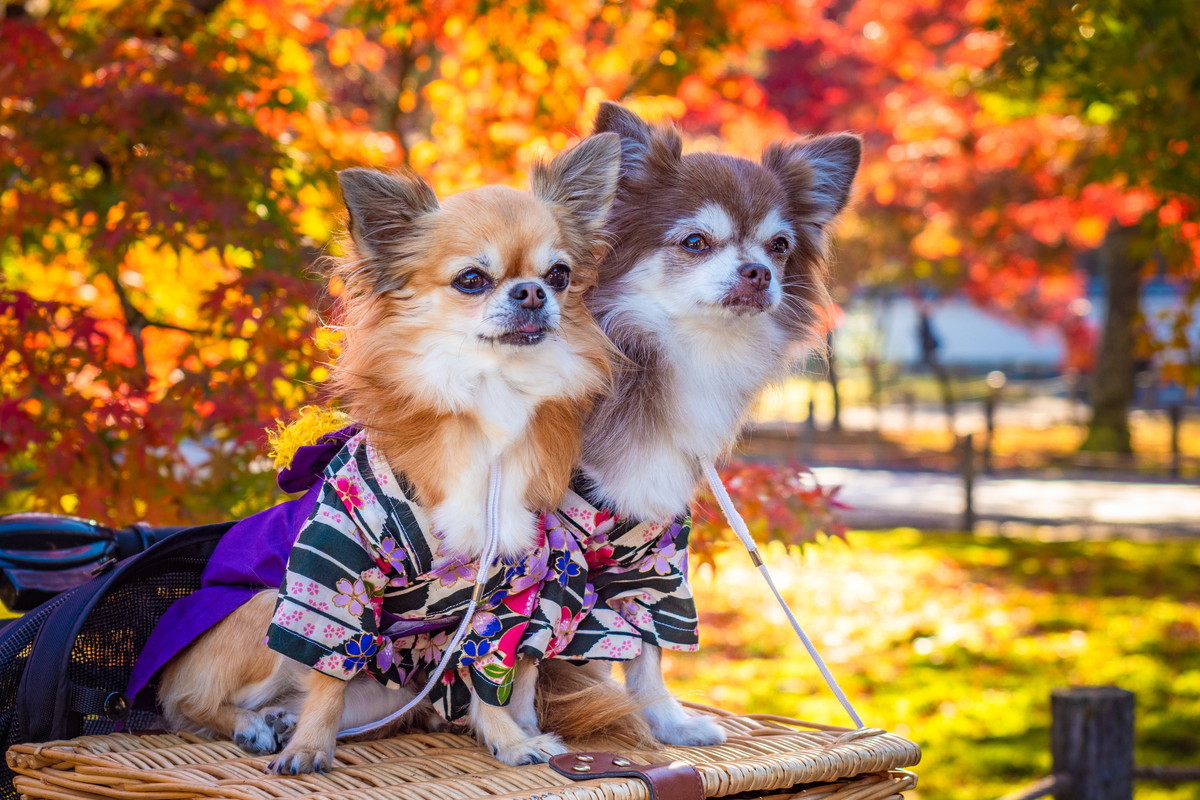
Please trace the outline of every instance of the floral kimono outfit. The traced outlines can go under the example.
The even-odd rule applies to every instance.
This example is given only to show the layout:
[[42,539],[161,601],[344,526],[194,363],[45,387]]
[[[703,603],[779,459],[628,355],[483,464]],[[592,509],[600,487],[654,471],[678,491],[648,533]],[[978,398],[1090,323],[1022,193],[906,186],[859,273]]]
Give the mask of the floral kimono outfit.
[[[184,648],[260,590],[279,587],[279,601],[265,640],[271,648],[334,677],[349,679],[362,670],[386,685],[420,684],[439,659],[474,590],[478,564],[446,552],[404,478],[397,476],[356,426],[320,436],[316,444],[300,447],[290,466],[279,474],[282,489],[305,494],[239,522],[224,536],[204,572],[201,589],[175,603],[161,619],[134,668],[127,693],[131,699],[150,692],[153,676]],[[672,651],[697,649],[697,619],[687,579],[687,541],[691,525],[686,515],[666,524],[621,521],[585,500],[589,488],[578,479],[558,511],[541,516],[535,546],[528,554],[494,564],[468,632],[431,697],[437,711],[449,720],[465,716],[472,692],[491,705],[508,704],[517,657],[628,660],[640,654],[643,640]]]
[[[291,552],[277,607],[265,641],[272,649],[334,677],[348,679],[363,670],[385,685],[396,687],[419,680],[441,659],[450,631],[408,634],[411,623],[462,615],[474,590],[478,564],[443,550],[441,537],[431,531],[425,512],[411,500],[412,488],[391,471],[382,455],[360,433],[350,439],[325,470],[323,489]],[[450,720],[466,715],[472,691],[490,705],[505,705],[509,700],[517,657],[546,658],[560,653],[596,600],[587,583],[586,535],[580,528],[564,525],[555,513],[542,516],[534,548],[522,557],[499,560],[487,575],[483,597],[461,646],[430,696],[437,711]]]
[[610,511],[596,507],[585,498],[592,487],[579,475],[555,515],[579,529],[586,543],[584,557],[588,566],[588,588],[597,595],[591,611],[576,627],[573,637],[555,657],[577,660],[629,660],[640,654],[644,641],[666,650],[695,651],[698,647],[698,619],[688,579],[688,543],[691,527],[690,515],[683,514],[668,522],[660,523],[615,519]]

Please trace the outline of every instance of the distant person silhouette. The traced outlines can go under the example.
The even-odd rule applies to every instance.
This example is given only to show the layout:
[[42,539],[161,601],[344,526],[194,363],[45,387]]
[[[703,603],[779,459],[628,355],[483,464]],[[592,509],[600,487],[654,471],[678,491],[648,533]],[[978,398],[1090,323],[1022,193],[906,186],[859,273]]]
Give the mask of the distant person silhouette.
[[938,359],[937,352],[940,347],[940,342],[933,328],[931,316],[927,307],[923,306],[919,309],[918,328],[918,335],[923,363],[935,369]]
[[917,331],[921,353],[922,361],[936,377],[941,391],[947,425],[952,434],[955,430],[955,399],[948,372],[940,362],[938,354],[940,347],[940,341],[934,330],[930,308],[926,302],[921,301],[918,307],[918,320]]

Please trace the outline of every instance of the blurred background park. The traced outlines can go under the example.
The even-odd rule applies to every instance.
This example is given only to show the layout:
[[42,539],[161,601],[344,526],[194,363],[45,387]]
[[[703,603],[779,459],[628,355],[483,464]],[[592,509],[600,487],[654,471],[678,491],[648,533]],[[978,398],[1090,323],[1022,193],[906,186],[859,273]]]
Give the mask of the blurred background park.
[[[329,304],[318,261],[337,233],[337,168],[409,166],[446,193],[492,181],[523,185],[531,161],[585,133],[600,101],[620,100],[647,117],[680,125],[689,147],[755,156],[768,141],[803,133],[855,130],[866,145],[854,206],[838,229],[832,353],[762,397],[727,480],[772,550],[790,598],[870,723],[908,735],[925,748],[920,798],[991,798],[1048,771],[1048,692],[1057,685],[1115,683],[1138,692],[1138,762],[1195,765],[1200,747],[1200,474],[1200,326],[1193,313],[1200,286],[1200,5],[1190,0],[685,0],[492,2],[453,0],[4,0],[0,20],[0,510],[71,513],[110,523],[188,524],[242,516],[279,500],[263,430],[317,401],[338,340],[322,326]],[[840,722],[809,661],[750,587],[753,579],[703,507],[697,533],[697,587],[708,657],[671,661],[670,679],[689,696],[737,709]],[[1144,786],[1139,797],[1200,798],[1198,785]]]

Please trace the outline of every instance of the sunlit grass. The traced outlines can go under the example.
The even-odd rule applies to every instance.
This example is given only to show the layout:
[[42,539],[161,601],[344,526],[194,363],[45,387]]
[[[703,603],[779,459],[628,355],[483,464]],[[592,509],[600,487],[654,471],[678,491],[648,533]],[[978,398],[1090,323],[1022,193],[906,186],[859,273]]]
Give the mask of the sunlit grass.
[[[1200,765],[1200,543],[1043,543],[899,531],[852,534],[849,547],[836,541],[811,547],[796,562],[775,551],[772,568],[788,599],[867,722],[910,737],[922,746],[921,787],[912,797],[976,800],[995,797],[1049,772],[1049,694],[1057,686],[1113,683],[1138,693],[1138,763]],[[684,697],[731,708],[848,725],[847,719],[741,553],[721,556],[716,574],[699,573],[694,585],[704,624],[701,655],[673,657],[668,664],[669,679]],[[1200,785],[1168,788],[1139,784],[1139,799],[1200,798]]]

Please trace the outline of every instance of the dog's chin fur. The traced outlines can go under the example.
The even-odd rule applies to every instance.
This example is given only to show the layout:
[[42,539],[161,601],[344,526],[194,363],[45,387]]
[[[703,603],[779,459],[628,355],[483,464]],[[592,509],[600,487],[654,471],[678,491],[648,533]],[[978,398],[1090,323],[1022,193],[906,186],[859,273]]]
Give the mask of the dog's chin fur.
[[[476,188],[439,204],[431,189],[416,177],[351,169],[339,174],[350,220],[345,257],[334,260],[333,274],[343,288],[339,300],[344,349],[334,368],[332,385],[343,406],[414,491],[424,511],[418,522],[452,551],[474,558],[483,550],[490,467],[499,462],[502,472],[498,519],[501,553],[520,553],[534,544],[538,511],[552,509],[563,497],[580,452],[581,430],[594,394],[607,388],[613,349],[583,304],[583,294],[594,281],[601,230],[615,191],[620,154],[617,136],[588,140],[531,171],[532,194],[501,187]],[[277,596],[268,590],[205,634],[166,668],[159,695],[169,721],[175,726],[207,729],[232,738],[252,753],[273,752],[287,742],[267,771],[299,773],[330,768],[338,729],[367,723],[403,706],[411,691],[389,691],[365,677],[345,682],[292,662],[261,643]],[[566,750],[559,738],[539,731],[534,707],[535,669],[519,670],[509,709],[472,703],[469,721],[476,734],[507,764],[529,763]],[[491,287],[464,284],[461,279],[472,270],[487,274]],[[564,266],[572,271],[566,287],[551,273]]]

